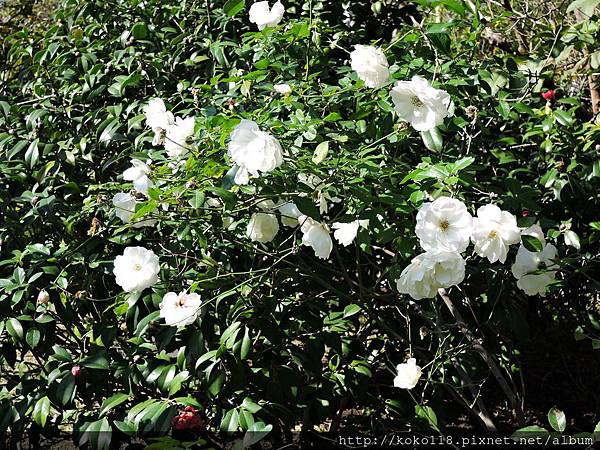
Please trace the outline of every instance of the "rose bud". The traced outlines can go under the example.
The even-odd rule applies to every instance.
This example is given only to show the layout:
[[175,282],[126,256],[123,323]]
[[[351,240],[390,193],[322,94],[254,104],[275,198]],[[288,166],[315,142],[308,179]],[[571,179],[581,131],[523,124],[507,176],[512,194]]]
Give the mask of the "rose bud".
[[76,365],[71,368],[71,373],[74,377],[78,377],[79,376],[81,372],[81,367],[78,365]]
[[41,290],[38,295],[37,299],[37,303],[40,304],[46,304],[48,303],[50,298],[48,292],[45,290]]
[[546,91],[541,93],[542,97],[546,100],[548,101],[554,99],[555,95],[555,90],[548,90]]

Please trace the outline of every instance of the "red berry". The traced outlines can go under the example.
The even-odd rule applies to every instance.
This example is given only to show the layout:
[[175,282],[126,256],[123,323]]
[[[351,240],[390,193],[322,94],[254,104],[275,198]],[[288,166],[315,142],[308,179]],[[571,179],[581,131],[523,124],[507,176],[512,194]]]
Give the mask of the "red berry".
[[546,100],[549,100],[554,99],[555,95],[555,90],[548,90],[546,91],[541,93],[542,97]]
[[531,213],[527,210],[523,210],[522,213],[522,217],[528,217],[530,214]]
[[81,367],[78,365],[76,365],[71,368],[71,373],[74,377],[78,377],[79,376],[81,372]]

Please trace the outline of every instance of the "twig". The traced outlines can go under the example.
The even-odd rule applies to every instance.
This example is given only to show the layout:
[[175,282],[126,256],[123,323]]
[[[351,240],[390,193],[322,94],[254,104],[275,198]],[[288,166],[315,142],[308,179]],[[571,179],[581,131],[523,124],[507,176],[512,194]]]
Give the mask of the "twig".
[[473,347],[480,355],[496,379],[502,390],[511,403],[513,409],[519,424],[523,424],[523,413],[521,405],[517,397],[508,384],[501,372],[496,362],[488,351],[484,348],[479,339],[476,338],[468,328],[460,313],[454,305],[444,289],[439,289],[438,294],[443,300],[452,315],[455,319],[461,331]]

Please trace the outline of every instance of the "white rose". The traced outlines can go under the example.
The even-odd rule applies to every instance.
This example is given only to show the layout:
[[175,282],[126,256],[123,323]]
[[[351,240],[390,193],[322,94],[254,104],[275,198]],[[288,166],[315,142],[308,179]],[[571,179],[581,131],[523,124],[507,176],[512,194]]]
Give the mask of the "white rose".
[[301,215],[298,219],[303,235],[302,240],[302,244],[313,248],[316,257],[323,259],[328,259],[333,248],[333,243],[327,226],[305,215]]
[[443,123],[445,117],[449,115],[448,109],[452,100],[446,91],[438,89],[432,87],[427,80],[418,76],[414,76],[410,81],[398,81],[391,91],[391,95],[395,108],[396,112],[401,120],[408,122],[418,131],[425,131],[430,130]]
[[288,201],[278,206],[278,210],[281,215],[281,221],[284,226],[290,227],[294,227],[298,226],[298,217],[302,214],[297,207],[295,203]]
[[279,224],[275,215],[271,213],[261,212],[253,214],[247,227],[247,236],[253,241],[264,243],[272,241],[279,230]]
[[415,232],[419,238],[421,247],[427,251],[434,251],[461,252],[465,251],[469,243],[472,230],[472,217],[467,210],[465,204],[458,200],[448,197],[440,197],[432,202],[424,203],[417,214],[417,221]]
[[273,87],[275,91],[283,95],[289,95],[292,91],[291,85],[283,83],[285,84],[277,84]]
[[152,251],[139,246],[137,247],[129,247],[125,248],[123,255],[120,255],[115,258],[113,272],[116,277],[116,282],[126,292],[136,291],[140,292],[158,282],[159,279],[158,274],[160,270],[159,259],[157,255]]
[[507,211],[502,211],[497,205],[489,204],[480,207],[477,211],[477,216],[473,220],[473,227],[471,239],[474,244],[475,252],[479,255],[488,259],[491,264],[497,261],[504,263],[506,259],[509,246],[520,242],[520,230],[517,224],[516,217]]
[[557,257],[557,250],[555,246],[551,244],[546,244],[542,230],[537,224],[521,232],[523,234],[532,235],[542,242],[543,248],[541,252],[532,252],[528,250],[522,245],[519,249],[514,263],[511,268],[513,275],[517,280],[517,286],[529,296],[538,295],[545,296],[547,287],[555,278],[557,266],[554,261]]
[[355,239],[357,235],[359,227],[367,228],[369,220],[356,220],[348,223],[337,222],[333,222],[332,229],[337,230],[333,233],[335,238],[341,245],[346,246],[350,245]]
[[147,126],[153,130],[155,134],[153,142],[153,145],[158,145],[162,143],[162,134],[168,127],[174,123],[174,118],[172,113],[166,110],[163,100],[156,98],[150,100],[148,104],[144,108],[144,112],[146,120]]
[[270,9],[268,1],[258,1],[251,5],[249,12],[249,19],[251,23],[255,23],[258,27],[260,31],[267,27],[273,27],[280,23],[284,15],[285,9],[281,2],[277,1]]
[[390,76],[388,62],[383,52],[379,49],[373,46],[355,45],[355,50],[350,54],[351,60],[351,68],[356,71],[359,78],[364,81],[365,85],[370,88],[378,88],[384,85],[388,80]]
[[[131,223],[131,217],[134,215],[137,202],[134,196],[129,193],[118,193],[113,196],[112,202],[115,209],[115,215],[124,223]],[[147,226],[153,226],[157,221],[153,219],[147,219],[145,220],[138,221],[131,225],[136,228]]]
[[242,120],[234,129],[231,134],[228,149],[228,155],[239,167],[235,177],[236,184],[247,184],[249,181],[249,174],[255,177],[259,177],[261,172],[266,173],[271,171],[280,166],[283,162],[283,151],[277,139],[265,132],[261,131],[255,122],[247,120]]
[[439,288],[447,288],[459,284],[464,280],[466,263],[460,254],[455,252],[425,252],[412,259],[411,263],[402,272],[397,282],[397,288],[400,293],[409,294],[413,299],[418,300],[424,298],[434,298]]
[[134,188],[138,191],[147,195],[148,191],[148,188],[153,186],[153,182],[149,179],[148,175],[151,171],[150,167],[142,161],[135,159],[131,159],[132,166],[124,171],[123,175],[123,179],[127,181],[132,181]]
[[417,384],[422,374],[422,370],[416,363],[416,358],[411,358],[404,363],[397,365],[397,375],[394,379],[394,386],[399,388],[406,389],[410,389],[414,388]]
[[165,294],[160,305],[160,317],[165,319],[166,325],[181,327],[192,324],[196,320],[201,304],[201,299],[199,295],[195,293],[187,294],[185,291],[178,294],[174,292],[169,292]]
[[188,146],[190,138],[194,135],[195,121],[195,117],[188,117],[184,119],[180,117],[177,117],[174,123],[167,128],[166,133],[166,137],[164,145],[168,155],[170,158],[179,159],[185,156],[189,150]]

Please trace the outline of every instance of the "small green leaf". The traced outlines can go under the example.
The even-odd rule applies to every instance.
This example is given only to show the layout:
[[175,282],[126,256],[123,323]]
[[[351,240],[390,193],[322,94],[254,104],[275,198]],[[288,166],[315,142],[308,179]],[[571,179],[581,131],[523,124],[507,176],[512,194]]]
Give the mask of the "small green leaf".
[[251,348],[252,342],[252,341],[249,330],[246,326],[245,328],[245,332],[242,341],[240,349],[240,357],[242,360],[246,358]]
[[428,150],[440,152],[443,147],[443,138],[441,134],[437,128],[426,131],[422,131],[421,134],[422,140]]
[[10,335],[16,340],[22,340],[24,335],[24,333],[23,328],[21,324],[17,319],[13,318],[9,318],[6,322],[6,328]]
[[255,422],[248,429],[244,436],[243,441],[243,447],[248,448],[261,440],[270,433],[273,427],[271,424],[266,425],[262,422]]
[[72,400],[75,390],[76,386],[75,377],[69,373],[62,379],[58,386],[57,391],[58,398],[62,405],[66,405]]
[[134,38],[139,40],[144,39],[148,37],[148,28],[146,24],[142,22],[139,22],[134,25],[131,30],[131,33]]
[[112,409],[128,400],[130,397],[130,395],[123,393],[118,393],[104,400],[100,409],[99,413],[100,417]]
[[578,250],[581,248],[580,241],[578,236],[575,232],[571,230],[567,230],[564,235],[564,238],[565,244],[573,247]]
[[518,430],[510,436],[512,439],[518,441],[523,438],[532,438],[539,437],[546,438],[550,433],[545,429],[536,425],[525,427]]
[[28,330],[26,337],[26,341],[31,348],[33,348],[37,346],[40,340],[41,335],[39,330],[35,328],[32,328]]
[[535,237],[530,235],[522,235],[521,237],[523,245],[528,251],[533,252],[540,252],[544,249],[543,248],[542,242]]
[[326,157],[329,151],[329,141],[324,141],[319,144],[316,148],[313,155],[312,160],[315,164],[320,164]]
[[37,401],[34,407],[33,414],[32,413],[34,421],[43,428],[45,426],[50,410],[50,401],[48,397],[44,396]]
[[344,315],[343,313],[344,318],[347,318],[357,314],[361,309],[360,305],[352,304],[347,306],[344,309]]
[[229,0],[224,4],[223,8],[224,12],[229,16],[233,17],[245,7],[245,0]]
[[567,13],[571,12],[575,12],[575,10],[579,10],[587,19],[593,15],[595,7],[600,4],[600,0],[575,0],[569,5],[567,9]]
[[196,209],[201,208],[204,204],[205,196],[204,192],[200,190],[196,190],[189,201],[190,206],[191,206]]
[[562,411],[554,407],[549,410],[548,415],[548,420],[553,429],[561,433],[565,430],[566,426],[566,417],[563,411]]

